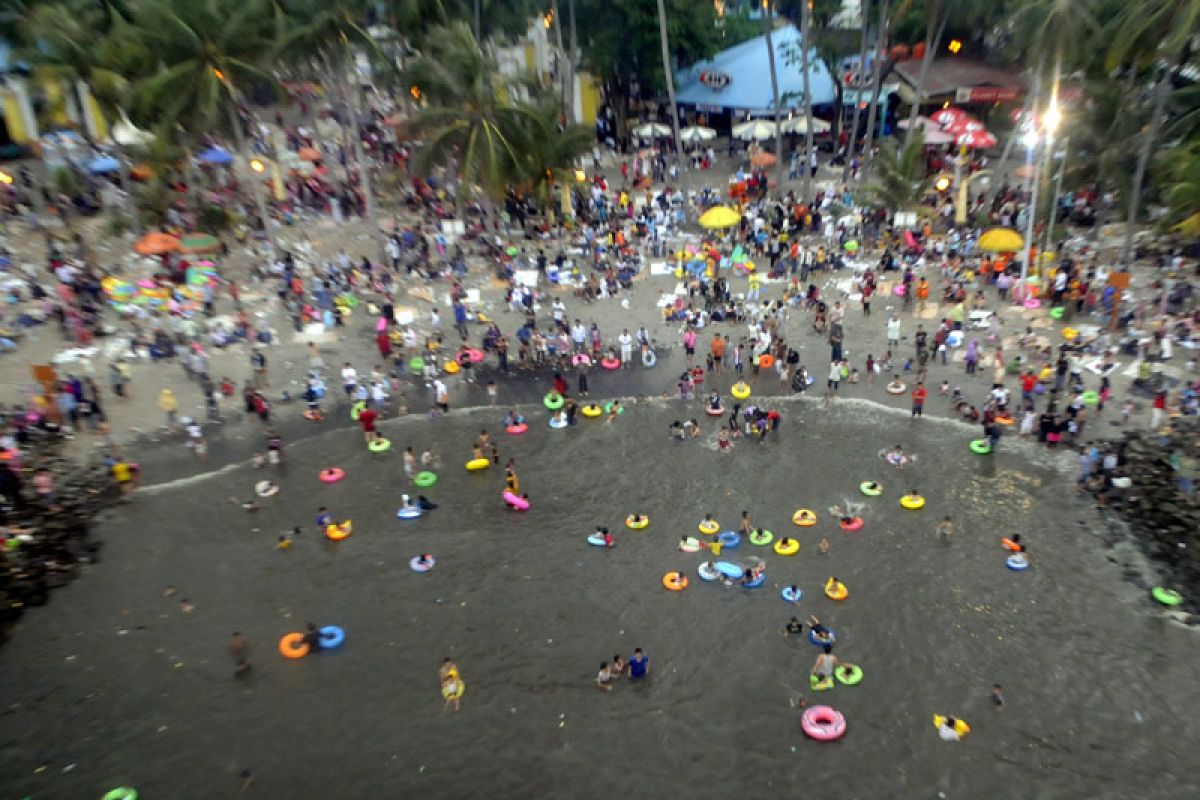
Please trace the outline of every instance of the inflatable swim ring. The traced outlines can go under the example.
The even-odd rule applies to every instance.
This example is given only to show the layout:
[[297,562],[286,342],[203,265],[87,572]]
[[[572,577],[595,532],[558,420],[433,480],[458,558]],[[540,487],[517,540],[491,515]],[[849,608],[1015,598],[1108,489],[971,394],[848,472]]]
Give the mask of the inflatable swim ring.
[[520,435],[524,433],[528,430],[528,425],[523,422],[513,425],[511,425],[506,428],[506,432],[511,435]]
[[1015,553],[1006,559],[1006,565],[1010,570],[1017,571],[1023,571],[1028,569],[1030,565],[1027,556],[1022,553]]
[[863,527],[864,522],[862,518],[857,516],[851,518],[848,522],[843,520],[839,524],[842,530],[849,532],[855,532],[859,530]]
[[717,540],[724,549],[733,549],[739,546],[740,540],[740,535],[732,531],[725,531],[718,535]]
[[358,401],[353,404],[351,408],[350,415],[352,421],[357,421],[362,411],[366,410],[368,404],[364,401]]
[[294,632],[283,636],[278,644],[279,652],[285,657],[291,659],[297,659],[306,656],[309,652],[309,645],[304,642],[304,633]]
[[715,568],[721,575],[730,580],[740,580],[744,575],[744,568],[738,564],[728,561],[719,561],[714,564]]
[[825,586],[825,593],[828,598],[832,600],[839,601],[846,599],[848,596],[848,590],[844,583],[836,582],[831,578],[827,582]]
[[414,485],[423,488],[432,486],[437,482],[438,478],[434,472],[430,471],[420,471],[415,477],[413,481]]
[[862,494],[871,497],[876,497],[882,495],[883,491],[882,485],[872,481],[865,481],[861,483],[859,487]]
[[346,637],[345,632],[340,626],[328,625],[319,629],[320,641],[322,650],[329,650],[339,648],[344,642]]
[[893,466],[902,467],[908,463],[908,458],[902,454],[887,453],[884,457],[887,462]]
[[[964,721],[960,719],[955,719],[954,731],[961,737],[967,735],[971,730],[970,726]],[[947,717],[943,715],[935,715],[933,717],[933,724],[935,728],[940,730],[947,721]]]
[[591,364],[591,359],[587,354],[579,353],[572,357],[571,361],[574,366],[585,366]]
[[672,571],[665,574],[662,579],[662,583],[665,588],[670,591],[681,591],[687,588],[688,584],[687,577],[676,571]]
[[715,581],[720,575],[719,571],[715,568],[711,562],[702,562],[698,568],[698,574],[701,579],[705,581]]
[[319,474],[319,480],[324,483],[330,484],[335,483],[341,480],[345,477],[345,472],[340,468],[333,467],[322,470]]
[[[418,356],[419,357],[414,357],[409,360],[408,364],[410,371],[417,373],[422,373],[425,368],[425,363],[423,358]],[[457,362],[450,362],[453,363],[457,366]]]
[[1063,317],[1065,309],[1061,306],[1057,306],[1050,309],[1049,315],[1052,319],[1059,320]]
[[472,364],[476,364],[482,362],[484,359],[485,355],[482,350],[475,348],[469,348],[467,351],[468,357]]
[[991,453],[991,448],[986,439],[978,439],[970,441],[969,448],[973,453],[983,455]]
[[760,529],[756,529],[749,534],[749,539],[752,544],[760,546],[765,546],[771,543],[774,537],[770,530]]
[[566,419],[561,419],[556,416],[551,418],[548,422],[549,427],[553,429],[561,429],[567,427],[569,424]]
[[751,395],[751,389],[747,383],[740,381],[735,383],[731,389],[731,393],[734,398],[741,400],[748,399]]
[[858,665],[842,664],[835,668],[835,676],[839,682],[845,685],[852,686],[858,685],[862,680],[864,672]]
[[1015,424],[1015,418],[1007,414],[997,414],[994,421],[998,424],[1006,426],[1011,426]]
[[414,519],[420,517],[423,513],[422,509],[414,506],[409,506],[405,507],[401,507],[396,513],[396,516],[401,519]]
[[506,504],[518,511],[526,511],[530,509],[530,504],[528,500],[509,491],[505,490],[501,495]]
[[828,676],[823,679],[819,678],[816,674],[810,674],[810,688],[814,691],[823,691],[833,689],[836,685],[834,679]]
[[775,358],[770,354],[764,353],[757,358],[759,368],[768,369],[775,365]]
[[1090,390],[1082,393],[1082,400],[1086,406],[1097,406],[1099,403],[1099,394],[1095,391]]
[[377,438],[368,443],[368,450],[375,453],[385,452],[390,449],[391,444],[390,440],[382,438]]
[[1008,538],[1002,538],[1001,542],[1004,549],[1014,552],[1020,552],[1021,545],[1014,541]]
[[625,409],[624,405],[619,405],[617,401],[608,401],[603,408],[605,414],[611,413],[614,407],[616,407],[618,416],[625,413]]
[[815,632],[810,628],[808,636],[808,639],[811,644],[821,647],[827,644],[833,644],[837,642],[836,634],[832,629],[826,629],[829,636],[829,638],[824,640],[818,637]]
[[608,356],[601,359],[600,364],[601,367],[606,370],[617,370],[621,365],[620,360],[612,356]]
[[255,492],[260,497],[269,497],[273,496],[279,492],[280,487],[270,481],[263,480],[265,481],[260,481],[255,484]]
[[683,552],[699,552],[701,548],[701,544],[699,540],[694,537],[686,537],[679,543],[679,550]]
[[911,510],[917,510],[923,508],[925,505],[925,500],[922,496],[914,494],[906,494],[899,500],[903,508]]
[[810,527],[816,525],[817,519],[815,514],[811,509],[801,508],[796,511],[793,515],[792,520],[795,525],[802,527]]
[[[635,530],[643,529],[648,526],[649,520],[647,516],[643,515],[628,515],[625,521],[626,527]],[[640,520],[636,520],[638,516],[640,516]]]
[[796,554],[800,548],[800,543],[796,540],[783,537],[776,542],[773,548],[775,553],[782,556],[791,556]]
[[715,520],[702,520],[697,527],[700,533],[708,535],[717,534],[720,529],[719,523]]
[[599,417],[603,412],[601,407],[597,404],[593,403],[589,403],[581,408],[581,412],[585,417],[592,418]]
[[492,462],[486,458],[477,458],[466,462],[465,466],[468,471],[478,471],[488,469]]
[[801,720],[801,727],[805,734],[814,740],[823,741],[832,741],[840,738],[844,735],[846,727],[844,716],[836,710],[828,706],[818,705],[806,709]]
[[456,671],[452,670],[447,676],[448,679],[442,684],[441,690],[443,698],[449,700],[462,698],[465,691],[465,681],[463,681]]
[[787,586],[782,589],[780,593],[783,600],[789,603],[797,603],[802,599],[803,591],[797,587]]
[[331,524],[326,526],[325,533],[326,537],[333,541],[341,541],[348,537],[352,532],[352,524],[351,520],[347,520],[340,524]]
[[655,366],[657,362],[657,358],[655,353],[653,350],[645,349],[642,354],[642,362],[644,367],[651,368]]
[[1153,598],[1162,605],[1170,607],[1178,606],[1183,603],[1183,597],[1179,592],[1163,587],[1154,587],[1151,592]]
[[458,374],[461,369],[460,365],[454,361],[448,361],[444,363],[443,368],[446,373],[451,375]]
[[564,403],[564,399],[562,395],[552,391],[546,394],[544,398],[544,406],[550,410],[557,410],[561,409]]
[[409,562],[411,571],[422,573],[426,573],[432,570],[436,563],[436,559],[430,555],[423,563],[420,559],[420,556],[415,556]]
[[1035,297],[1026,298],[1023,304],[1025,308],[1030,309],[1035,309],[1039,308],[1041,304],[1039,300]]
[[765,571],[750,581],[742,584],[742,587],[746,589],[754,589],[761,588],[764,584],[767,577]]
[[601,535],[594,533],[587,536],[587,542],[593,546],[606,547],[606,543],[604,537]]
[[887,383],[886,390],[889,394],[895,395],[899,395],[904,393],[906,389],[906,385],[902,382],[896,381]]
[[138,792],[132,787],[121,786],[111,790],[104,795],[100,800],[138,800]]
[[707,405],[705,412],[708,415],[714,417],[719,417],[724,415],[725,411],[722,405],[715,408]]

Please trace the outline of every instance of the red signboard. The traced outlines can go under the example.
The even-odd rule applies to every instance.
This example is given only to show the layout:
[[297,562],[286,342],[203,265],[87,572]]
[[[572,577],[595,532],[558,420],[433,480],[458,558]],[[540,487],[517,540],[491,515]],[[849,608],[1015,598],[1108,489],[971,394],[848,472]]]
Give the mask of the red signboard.
[[956,101],[960,103],[988,103],[1012,101],[1019,99],[1021,95],[1021,89],[1014,87],[961,87],[956,90]]

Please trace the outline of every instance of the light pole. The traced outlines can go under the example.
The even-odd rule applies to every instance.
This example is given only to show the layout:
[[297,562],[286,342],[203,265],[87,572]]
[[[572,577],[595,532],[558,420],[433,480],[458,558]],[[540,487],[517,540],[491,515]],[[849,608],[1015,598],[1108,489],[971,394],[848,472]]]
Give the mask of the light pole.
[[1027,151],[1026,164],[1027,170],[1032,169],[1032,176],[1029,207],[1026,212],[1026,230],[1023,245],[1023,254],[1020,278],[1021,291],[1019,293],[1022,299],[1026,296],[1027,282],[1030,271],[1030,266],[1034,229],[1034,222],[1036,211],[1038,177],[1038,164],[1033,157],[1038,143],[1039,138],[1036,123],[1023,135],[1022,139]]
[[1062,157],[1055,179],[1054,199],[1051,208],[1044,249],[1048,250],[1053,247],[1052,238],[1057,216],[1058,205],[1061,195],[1061,188],[1069,151],[1069,137],[1064,137]]
[[[1045,131],[1047,156],[1046,161],[1049,168],[1054,156],[1054,135],[1061,121],[1061,113],[1058,106],[1056,97],[1052,97],[1050,104],[1043,118],[1043,127]],[[1064,163],[1061,165],[1055,181],[1054,199],[1051,205],[1046,238],[1044,243],[1043,252],[1049,251],[1052,246],[1051,236],[1053,229],[1056,215],[1059,192],[1061,188],[1062,172],[1065,168],[1065,154]]]

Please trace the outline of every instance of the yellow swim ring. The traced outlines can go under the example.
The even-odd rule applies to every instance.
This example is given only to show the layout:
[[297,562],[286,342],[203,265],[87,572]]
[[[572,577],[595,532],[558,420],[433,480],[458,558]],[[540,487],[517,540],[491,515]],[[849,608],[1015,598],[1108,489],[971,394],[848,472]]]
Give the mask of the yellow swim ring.
[[477,471],[489,468],[491,462],[486,458],[479,458],[477,459],[473,459],[467,462],[465,466],[468,471]]
[[629,528],[635,530],[643,529],[648,526],[649,520],[647,516],[643,515],[628,515],[625,521],[625,525]]
[[914,510],[920,509],[924,507],[926,501],[922,496],[914,494],[906,494],[900,498],[900,503],[905,509]]
[[848,588],[842,583],[830,577],[825,586],[825,594],[829,599],[837,601],[843,600],[848,597]]
[[457,672],[448,673],[447,678],[442,684],[442,697],[448,700],[461,698],[465,691],[465,682],[459,677]]
[[456,374],[460,371],[460,367],[458,363],[454,361],[448,361],[444,364],[443,368],[446,373],[451,375]]
[[581,410],[583,415],[586,417],[592,418],[599,417],[603,412],[602,408],[598,404],[592,403],[583,406]]
[[731,389],[731,393],[734,398],[741,400],[748,399],[751,395],[751,389],[747,383],[740,381],[735,383]]
[[[971,730],[970,726],[964,721],[960,719],[955,719],[954,731],[961,737],[969,733]],[[934,727],[939,729],[947,722],[947,716],[934,714],[933,717],[933,723]]]
[[715,520],[705,520],[698,524],[698,529],[700,533],[710,535],[718,533],[720,530],[720,524]]
[[797,553],[800,549],[800,545],[798,541],[787,537],[783,537],[775,542],[773,549],[775,553],[784,556],[791,556]]
[[817,521],[816,515],[811,509],[801,508],[794,513],[792,520],[795,525],[802,527],[810,527],[815,525]]

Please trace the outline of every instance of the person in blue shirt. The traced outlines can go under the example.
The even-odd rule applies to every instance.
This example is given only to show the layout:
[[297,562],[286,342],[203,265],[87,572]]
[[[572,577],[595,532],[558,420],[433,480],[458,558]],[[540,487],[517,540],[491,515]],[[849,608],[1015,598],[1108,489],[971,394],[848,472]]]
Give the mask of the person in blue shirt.
[[637,648],[629,660],[628,665],[629,674],[632,681],[637,681],[646,678],[648,674],[648,658],[643,652],[641,648]]

